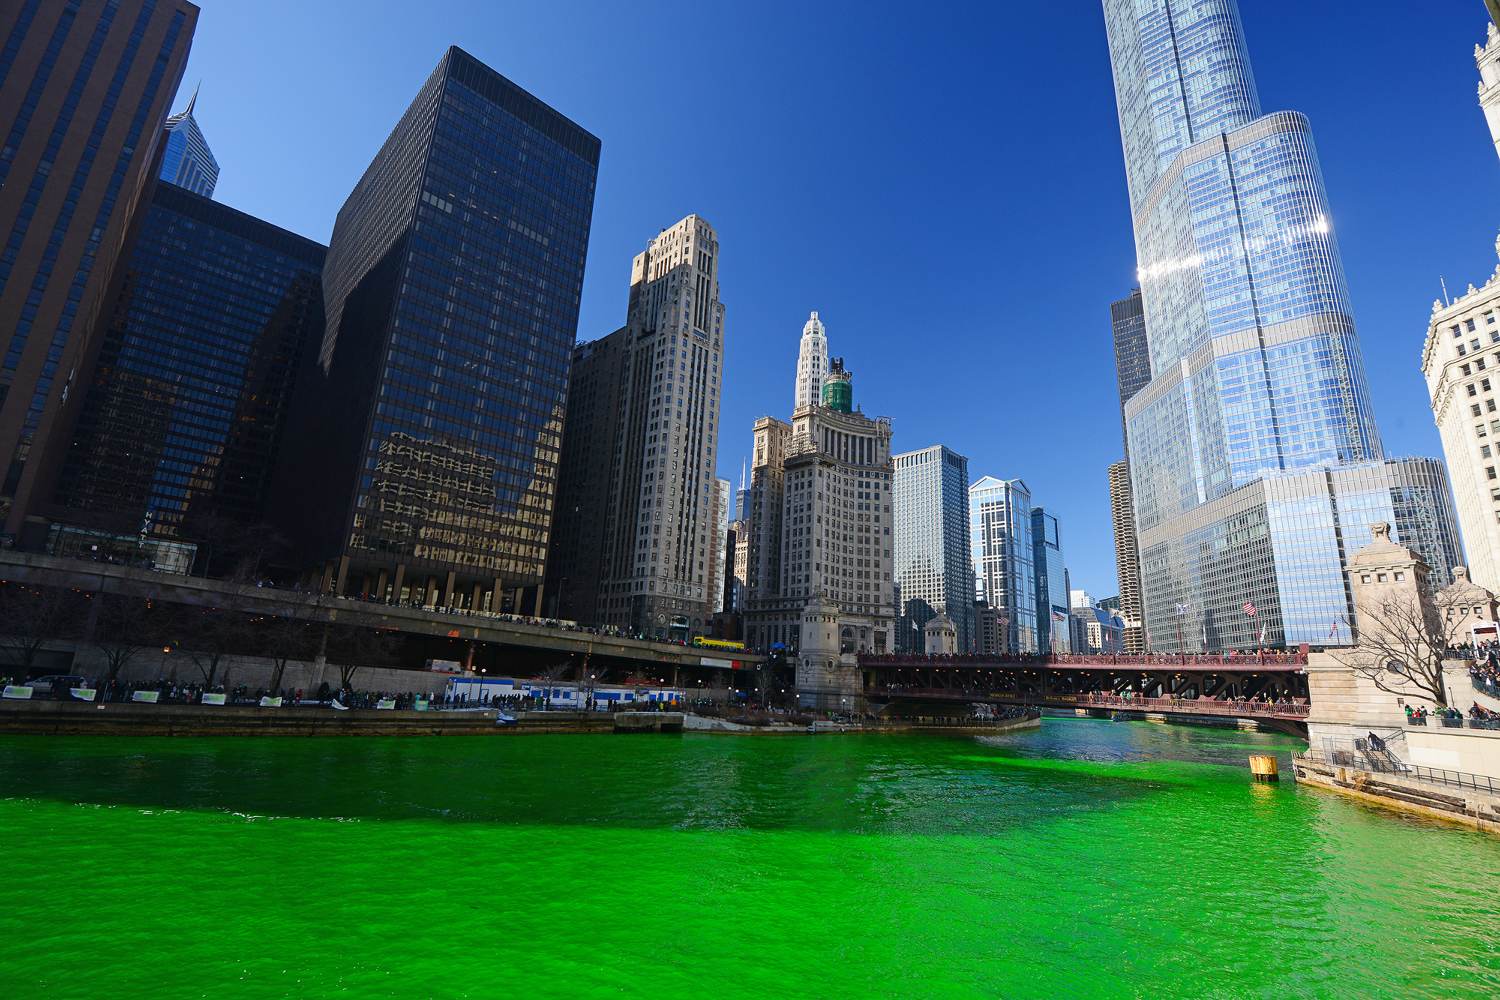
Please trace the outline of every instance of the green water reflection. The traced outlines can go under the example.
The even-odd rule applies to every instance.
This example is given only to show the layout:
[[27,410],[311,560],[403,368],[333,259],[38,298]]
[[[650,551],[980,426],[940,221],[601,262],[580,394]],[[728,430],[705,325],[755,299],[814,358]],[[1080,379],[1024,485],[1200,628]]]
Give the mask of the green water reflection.
[[12,858],[0,887],[0,996],[397,996],[1488,997],[1500,994],[1500,841],[1392,816],[1313,790],[1250,783],[1244,759],[1251,752],[1290,754],[1297,744],[1281,736],[1052,718],[1040,730],[994,739],[876,736],[175,740],[0,738],[0,821]]

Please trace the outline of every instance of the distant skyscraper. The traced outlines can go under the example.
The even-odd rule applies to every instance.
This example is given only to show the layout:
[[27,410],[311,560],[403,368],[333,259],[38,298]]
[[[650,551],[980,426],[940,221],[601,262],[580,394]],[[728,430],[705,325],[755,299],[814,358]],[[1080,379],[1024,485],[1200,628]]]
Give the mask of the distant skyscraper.
[[973,644],[974,574],[968,542],[969,520],[968,459],[945,446],[935,446],[894,456],[893,518],[896,595],[899,601],[896,637],[898,649],[921,652],[924,627],[936,614],[946,614],[955,626],[958,651],[968,653]]
[[1121,413],[1122,437],[1125,437],[1124,405],[1151,381],[1151,364],[1141,292],[1137,287],[1128,296],[1111,304],[1110,308]]
[[198,94],[196,89],[185,110],[167,119],[162,164],[159,174],[161,179],[205,197],[212,197],[219,171],[219,166],[193,114]]
[[998,621],[1000,648],[984,652],[1035,654],[1039,652],[1031,497],[1029,490],[1021,480],[1001,480],[987,475],[974,483],[969,490],[971,556],[985,600]]
[[[1343,570],[1346,538],[1363,538],[1361,503],[1345,506],[1336,480],[1359,479],[1383,507],[1406,505],[1414,471],[1398,463],[1384,463],[1329,211],[1307,121],[1298,113],[1261,114],[1234,0],[1104,0],[1136,244],[1152,380],[1126,403],[1127,448],[1141,566],[1144,618],[1156,649],[1176,648],[1168,625],[1185,605],[1200,628],[1183,630],[1190,649],[1206,638],[1211,648],[1324,642],[1333,621],[1352,616]],[[1435,505],[1406,524],[1441,524],[1452,500],[1415,489]],[[1438,567],[1445,555],[1401,537]]]
[[50,498],[78,413],[79,387],[87,382],[108,316],[110,288],[136,206],[149,191],[167,103],[179,84],[198,16],[198,7],[181,0],[99,2],[11,0],[0,9],[0,203],[0,545],[9,537],[32,549],[44,544],[47,525],[36,508]]
[[[861,691],[856,655],[894,651],[895,612],[892,576],[892,493],[891,424],[884,418],[870,418],[852,406],[852,376],[840,367],[841,389],[823,397],[839,405],[809,405],[795,410],[791,424],[767,416],[755,422],[746,626],[751,648],[766,649],[778,644],[799,651],[796,683],[803,698],[826,706],[845,705]],[[817,648],[807,648],[803,640],[818,636]]]
[[713,514],[714,529],[710,581],[711,590],[709,596],[712,614],[727,610],[725,599],[725,583],[729,561],[728,555],[731,493],[731,485],[728,480],[715,479]]
[[449,48],[338,213],[323,275],[326,328],[312,373],[300,380],[292,439],[305,447],[286,462],[285,522],[312,558],[326,560],[322,584],[330,590],[449,606],[540,613],[571,353],[574,343],[600,145],[597,138],[458,48]]
[[231,570],[236,546],[225,544],[231,534],[243,535],[266,519],[272,471],[281,446],[299,359],[323,337],[321,273],[326,247],[167,183],[158,184],[124,268],[124,276],[59,484],[54,513],[59,519],[132,536],[148,535],[207,547],[204,568]]
[[795,396],[793,412],[820,403],[822,384],[829,367],[828,349],[824,326],[819,319],[817,311],[813,311],[804,327],[800,343]]
[[1057,518],[1040,507],[1033,507],[1031,513],[1032,522],[1033,566],[1038,649],[1043,654],[1067,653],[1071,651],[1069,585],[1061,547],[1060,528]]

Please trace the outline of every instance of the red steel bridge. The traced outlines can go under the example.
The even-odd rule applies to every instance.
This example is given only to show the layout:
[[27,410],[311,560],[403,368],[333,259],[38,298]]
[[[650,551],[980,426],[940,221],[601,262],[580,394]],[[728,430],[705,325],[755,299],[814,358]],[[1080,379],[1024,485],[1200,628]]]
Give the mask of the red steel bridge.
[[1054,656],[870,654],[859,655],[866,699],[902,709],[924,703],[993,703],[1096,710],[1178,714],[1227,718],[1261,718],[1304,723],[1309,710],[1306,671],[1308,647],[1296,650],[1246,654],[1062,654]]

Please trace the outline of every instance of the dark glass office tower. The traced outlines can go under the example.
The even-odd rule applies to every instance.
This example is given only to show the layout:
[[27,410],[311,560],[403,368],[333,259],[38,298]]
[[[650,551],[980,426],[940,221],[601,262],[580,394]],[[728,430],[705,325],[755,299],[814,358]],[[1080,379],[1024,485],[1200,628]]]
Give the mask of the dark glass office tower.
[[324,563],[322,585],[339,593],[453,606],[539,612],[572,348],[574,344],[600,146],[599,140],[460,49],[450,47],[338,213],[324,274],[326,330],[308,391],[297,408],[295,439],[311,446],[288,465],[284,523],[301,534],[308,552]]
[[1125,435],[1124,407],[1126,403],[1151,382],[1150,356],[1141,290],[1137,287],[1125,298],[1111,303],[1110,310],[1121,409],[1122,439]]
[[0,5],[0,543],[42,544],[46,524],[31,509],[48,496],[77,412],[78,386],[87,381],[102,324],[97,323],[136,206],[151,190],[167,104],[180,81],[199,9],[181,0],[10,0]]
[[[172,184],[159,183],[126,263],[113,317],[106,331],[51,513],[60,522],[112,532],[144,535],[206,547],[200,565],[232,570],[234,529],[264,523],[274,460],[281,444],[298,361],[304,349],[315,350],[324,330],[321,276],[325,247]],[[63,530],[54,532],[53,545],[67,551],[79,538]]]

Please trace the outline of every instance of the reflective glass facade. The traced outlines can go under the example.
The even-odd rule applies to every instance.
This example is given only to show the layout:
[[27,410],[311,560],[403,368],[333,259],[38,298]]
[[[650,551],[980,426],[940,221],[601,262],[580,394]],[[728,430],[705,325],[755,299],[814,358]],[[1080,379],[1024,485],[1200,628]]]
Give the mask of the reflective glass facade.
[[171,95],[177,89],[199,10],[184,0],[115,0],[100,2],[19,0],[0,5],[0,240],[0,521],[0,543],[42,548],[48,528],[40,509],[50,497],[78,414],[78,382],[86,379],[108,317],[109,291],[131,217],[153,181],[150,169]]
[[977,580],[977,596],[988,603],[988,610],[996,617],[1000,648],[981,652],[1037,653],[1039,649],[1031,497],[1026,485],[1020,480],[1006,481],[987,476],[974,483],[969,490],[971,556]]
[[206,197],[212,196],[219,173],[219,166],[193,114],[197,96],[196,91],[186,109],[180,113],[172,116],[166,121],[163,153],[159,176],[163,180]]
[[323,327],[321,278],[325,247],[165,182],[158,184],[134,244],[58,488],[54,516],[119,531],[192,541],[203,541],[210,520],[222,518],[248,526],[264,521],[274,461],[280,449],[299,356],[321,338]]
[[972,649],[974,629],[974,571],[968,540],[970,527],[967,458],[940,444],[929,448],[894,456],[893,512],[894,526],[894,560],[899,616],[895,638],[899,649],[913,651],[923,650],[923,627],[940,612],[945,613],[956,627],[958,652],[968,652]]
[[1041,652],[1062,653],[1071,652],[1069,583],[1061,546],[1059,521],[1041,507],[1033,507],[1032,515],[1033,565],[1037,622],[1038,646]]
[[[1104,0],[1135,232],[1151,381],[1125,403],[1128,460],[1142,569],[1146,625],[1159,649],[1180,602],[1210,609],[1221,602],[1198,581],[1166,600],[1168,565],[1210,563],[1261,534],[1267,551],[1289,564],[1325,560],[1339,545],[1300,521],[1243,501],[1242,491],[1259,480],[1301,470],[1359,465],[1378,468],[1382,455],[1327,200],[1308,123],[1296,113],[1261,114],[1234,0]],[[1214,589],[1242,593],[1235,606],[1276,585],[1276,573],[1228,558],[1211,577]],[[1193,536],[1209,531],[1211,549],[1198,552]],[[1243,638],[1244,630],[1224,627],[1225,644]],[[1221,512],[1227,520],[1208,524],[1208,510]],[[1214,647],[1217,624],[1208,622],[1209,647]]]
[[[552,513],[570,357],[573,349],[600,147],[598,139],[456,47],[449,49],[338,213],[324,274],[326,324],[310,398],[298,410],[298,427],[321,440],[289,470],[294,481],[316,484],[318,511],[292,513],[318,535],[314,549],[334,561],[329,586],[376,596],[462,606],[487,604],[500,609],[541,582]],[[539,592],[525,602],[539,611]]]

